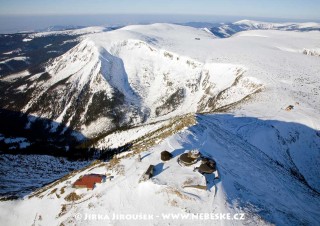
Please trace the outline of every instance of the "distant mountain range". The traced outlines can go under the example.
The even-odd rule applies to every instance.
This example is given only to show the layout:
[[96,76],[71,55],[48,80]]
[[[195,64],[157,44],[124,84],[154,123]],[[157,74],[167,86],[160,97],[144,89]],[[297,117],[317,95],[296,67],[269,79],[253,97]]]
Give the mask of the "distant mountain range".
[[184,25],[200,28],[207,28],[213,34],[217,37],[222,38],[226,38],[231,36],[239,32],[251,30],[272,30],[295,31],[299,31],[303,32],[310,31],[320,31],[320,23],[308,22],[310,23],[279,23],[265,22],[249,20],[243,20],[232,23],[212,23],[194,22],[184,23]]

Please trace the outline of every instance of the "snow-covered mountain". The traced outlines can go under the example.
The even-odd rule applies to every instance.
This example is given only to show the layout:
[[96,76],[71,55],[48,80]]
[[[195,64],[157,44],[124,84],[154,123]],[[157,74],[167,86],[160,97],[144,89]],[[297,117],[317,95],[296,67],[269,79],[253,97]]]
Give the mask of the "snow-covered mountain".
[[320,29],[320,24],[318,23],[311,22],[299,23],[276,23],[266,22],[247,20],[243,20],[233,23],[233,24],[258,30],[266,29],[267,30],[302,30],[309,31],[313,30]]
[[58,31],[75,30],[85,28],[85,26],[68,25],[53,25],[55,26],[50,26],[46,28],[41,29],[37,29],[36,32],[47,32]]
[[[114,214],[151,214],[155,218],[151,221],[129,221],[133,225],[216,225],[317,225],[319,221],[320,184],[319,171],[320,146],[319,99],[320,80],[319,76],[320,66],[317,52],[320,48],[320,32],[298,32],[269,29],[269,25],[259,26],[249,21],[243,21],[236,26],[246,26],[251,28],[224,39],[217,38],[207,30],[169,24],[135,25],[111,31],[101,31],[79,37],[79,43],[65,53],[46,62],[42,68],[36,72],[28,70],[1,77],[0,84],[6,92],[0,97],[1,108],[25,112],[36,118],[45,118],[49,121],[45,127],[52,132],[57,131],[62,134],[69,128],[82,138],[89,137],[96,141],[90,146],[102,150],[131,144],[129,151],[118,154],[108,162],[94,162],[91,166],[75,171],[19,200],[0,202],[0,218],[9,225],[33,224],[38,225],[128,225],[128,220],[107,219]],[[216,160],[220,179],[207,178],[193,171],[193,167],[182,167],[177,162],[179,155],[191,149],[197,149],[204,155]],[[245,214],[245,220],[224,220],[215,221],[172,219],[163,218],[164,214],[196,214],[200,213],[221,214]],[[111,175],[111,180],[97,185],[93,191],[72,188],[72,184],[81,176],[90,172]],[[156,166],[153,179],[139,183],[139,179],[150,165]],[[191,182],[200,184],[209,179],[209,187],[205,190],[184,187]],[[165,149],[174,155],[169,162],[160,161],[160,153]],[[93,217],[100,213],[100,219],[85,219],[88,214]],[[0,141],[9,139],[0,133]],[[138,153],[142,157],[141,162],[137,161]],[[30,119],[28,125],[34,122]]]
[[[246,75],[246,69],[243,65],[221,64],[200,61],[189,56],[185,56],[163,48],[158,44],[163,38],[158,36],[165,30],[174,40],[178,39],[181,32],[189,34],[184,40],[192,44],[197,44],[196,37],[209,41],[213,38],[204,31],[175,25],[156,24],[148,26],[132,26],[110,32],[104,32],[86,36],[79,44],[61,56],[47,63],[44,72],[33,74],[26,72],[21,76],[13,75],[7,77],[2,80],[13,84],[10,88],[10,93],[18,93],[22,96],[28,96],[20,108],[24,112],[65,124],[71,128],[79,131],[88,137],[93,137],[105,132],[124,126],[128,127],[140,124],[153,122],[192,112],[209,112],[218,110],[240,101],[250,95],[261,90],[262,86],[259,81]],[[16,108],[16,102],[5,102],[3,108]],[[147,34],[148,30],[154,34]]]
[[318,23],[311,22],[307,23],[277,23],[265,22],[249,20],[243,20],[232,23],[229,23],[223,24],[219,26],[215,26],[209,29],[215,36],[222,38],[226,38],[231,36],[237,33],[242,31],[253,30],[273,30],[294,31],[298,31],[302,32],[311,31],[320,31],[320,24]]
[[[312,186],[319,186],[318,174],[319,168],[311,170],[317,163],[320,144],[315,131],[301,124],[245,117],[236,117],[224,114],[197,116],[197,124],[179,133],[164,140],[157,145],[141,153],[142,161],[138,163],[136,155],[121,155],[108,163],[95,162],[90,166],[70,174],[53,183],[38,190],[23,200],[0,202],[0,215],[7,225],[33,224],[38,225],[54,225],[58,224],[71,225],[127,225],[129,221],[131,225],[171,225],[210,225],[218,223],[225,225],[317,225],[319,217],[319,195]],[[195,147],[205,155],[215,159],[218,165],[220,179],[213,180],[210,176],[206,178],[193,170],[193,166],[183,168],[177,162],[179,155]],[[97,185],[94,190],[76,189],[71,186],[80,176],[92,173],[111,175],[112,179]],[[212,220],[195,217],[200,214],[229,214],[232,218],[236,214],[243,214],[243,220],[228,219],[226,216]],[[155,165],[155,173],[152,179],[139,183],[139,179],[150,164]],[[183,187],[188,184],[204,183],[207,178],[210,182],[207,190]],[[163,163],[160,159],[160,154],[164,149],[173,153],[173,159]],[[137,216],[141,214],[151,215],[150,219],[121,219],[120,215]],[[304,172],[308,175],[307,182],[303,176]],[[312,154],[316,158],[307,160]]]

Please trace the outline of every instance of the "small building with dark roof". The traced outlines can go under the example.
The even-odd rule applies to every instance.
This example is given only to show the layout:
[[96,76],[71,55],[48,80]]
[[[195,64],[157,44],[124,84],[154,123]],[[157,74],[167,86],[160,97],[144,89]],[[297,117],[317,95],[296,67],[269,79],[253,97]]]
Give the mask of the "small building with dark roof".
[[172,158],[172,154],[171,153],[167,151],[163,151],[162,153],[161,151],[161,160],[163,161],[167,161],[171,159]]
[[200,154],[198,150],[193,150],[186,153],[185,153],[180,156],[178,161],[182,164],[187,166],[195,164],[198,160],[198,159],[200,156]]
[[290,105],[284,110],[289,111],[290,111],[294,109],[294,106],[292,105]]
[[195,169],[198,170],[199,173],[204,174],[212,174],[215,170],[216,172],[216,162],[212,159],[203,159],[201,165]]
[[146,171],[142,176],[139,181],[140,182],[148,180],[153,176],[154,170],[154,165],[150,165]]

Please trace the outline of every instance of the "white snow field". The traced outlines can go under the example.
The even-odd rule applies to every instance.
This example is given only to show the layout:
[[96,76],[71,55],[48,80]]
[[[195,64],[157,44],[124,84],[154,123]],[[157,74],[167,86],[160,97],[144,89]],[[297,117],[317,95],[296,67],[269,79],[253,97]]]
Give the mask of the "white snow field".
[[[320,32],[304,32],[261,30],[241,32],[229,38],[219,39],[200,29],[168,24],[128,26],[118,30],[86,35],[79,45],[54,61],[47,69],[56,75],[44,86],[50,86],[72,74],[74,85],[80,87],[88,81],[94,83],[93,89],[108,91],[112,86],[122,91],[130,103],[140,106],[143,111],[150,112],[147,122],[169,119],[174,116],[212,110],[205,103],[210,97],[221,93],[214,109],[236,103],[234,107],[215,114],[196,114],[196,124],[160,141],[157,145],[141,153],[142,161],[138,163],[136,154],[124,157],[117,162],[99,163],[69,176],[39,192],[32,193],[23,199],[0,202],[0,220],[7,225],[291,225],[320,225],[320,96],[320,57],[304,54],[305,49],[320,49]],[[216,160],[219,178],[208,177],[209,183],[208,190],[182,187],[188,183],[203,184],[206,179],[191,167],[182,167],[177,162],[179,155],[191,149],[198,149],[203,154]],[[119,141],[121,145],[160,127],[161,123],[110,135],[101,141],[100,146],[112,146]],[[72,183],[82,175],[88,173],[109,174],[115,178],[98,185],[92,190],[72,188]],[[155,112],[161,99],[182,87],[185,93],[183,100],[175,110],[159,116]],[[245,220],[225,219],[191,219],[195,214],[244,214]],[[113,214],[150,214],[153,219],[125,220],[113,219]],[[139,179],[150,165],[155,165],[155,174],[149,181],[139,183]],[[160,152],[166,150],[173,154],[173,158],[164,164],[160,159]],[[106,121],[97,120],[97,125],[82,129],[86,134],[94,134],[95,129]],[[73,192],[80,196],[77,201],[69,201],[64,198]],[[92,78],[100,73],[104,77],[99,84]],[[176,219],[164,214],[182,214]],[[284,110],[290,105],[294,107],[289,111]]]

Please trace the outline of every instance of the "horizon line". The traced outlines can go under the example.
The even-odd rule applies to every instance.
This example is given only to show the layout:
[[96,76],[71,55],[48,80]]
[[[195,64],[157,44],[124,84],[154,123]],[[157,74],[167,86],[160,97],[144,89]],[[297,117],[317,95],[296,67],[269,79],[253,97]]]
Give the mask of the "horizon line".
[[[119,15],[136,16],[154,16],[158,15],[169,16],[167,15],[174,16],[187,16],[208,17],[223,17],[236,18],[243,17],[243,20],[250,18],[271,19],[274,20],[280,19],[278,20],[311,20],[320,21],[320,17],[318,18],[297,18],[277,17],[255,16],[245,15],[247,16],[241,15],[230,15],[212,14],[208,14],[186,13],[67,13],[69,14],[63,13],[41,13],[31,14],[27,13],[23,14],[17,13],[11,13],[9,14],[0,14],[0,17],[9,17],[13,16],[17,17],[19,16],[24,17],[51,16],[115,16]],[[201,21],[204,22],[206,21]],[[309,21],[312,22],[314,21]]]

